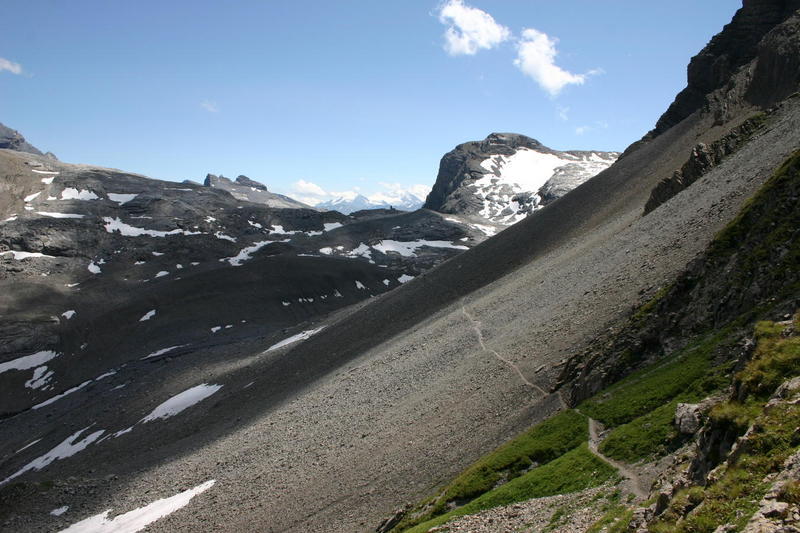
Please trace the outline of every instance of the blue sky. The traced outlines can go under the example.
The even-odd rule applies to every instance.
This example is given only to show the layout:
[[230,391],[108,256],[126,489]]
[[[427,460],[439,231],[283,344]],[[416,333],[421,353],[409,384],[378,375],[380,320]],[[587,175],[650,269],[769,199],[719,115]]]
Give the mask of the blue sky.
[[729,21],[742,0],[674,0],[670,2],[571,0],[434,0],[246,1],[118,1],[4,0],[0,37],[0,122],[21,131],[34,146],[55,152],[63,161],[109,166],[164,179],[201,179],[209,172],[233,177],[241,173],[268,184],[270,189],[311,199],[357,188],[364,193],[433,185],[441,156],[459,143],[483,138],[492,131],[523,132],[556,149],[621,150],[648,131],[685,83],[686,63]]

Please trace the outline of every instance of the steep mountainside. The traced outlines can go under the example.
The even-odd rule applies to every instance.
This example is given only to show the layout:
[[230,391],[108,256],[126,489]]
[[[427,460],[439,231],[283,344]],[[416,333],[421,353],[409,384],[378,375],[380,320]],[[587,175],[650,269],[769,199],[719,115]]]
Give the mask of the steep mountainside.
[[477,216],[496,224],[505,225],[516,223],[537,209],[557,199],[609,166],[615,161],[619,154],[614,152],[580,151],[559,152],[546,147],[534,139],[522,135],[507,133],[492,133],[482,141],[461,144],[442,158],[436,181],[423,207],[445,213]]
[[[108,340],[85,358],[77,342],[62,356],[41,355],[2,367],[16,392],[48,380],[52,362],[56,378],[75,372],[65,396],[0,422],[5,437],[0,443],[0,524],[11,531],[36,531],[154,519],[153,505],[171,514],[148,526],[154,531],[372,531],[400,505],[434,497],[424,504],[449,512],[474,497],[464,508],[473,511],[530,496],[547,497],[553,506],[576,494],[579,502],[602,501],[603,522],[591,530],[651,527],[652,531],[715,531],[709,516],[741,522],[740,509],[759,510],[754,519],[793,519],[796,490],[772,471],[790,461],[797,447],[795,389],[761,390],[757,382],[778,383],[797,362],[782,356],[796,344],[795,325],[771,321],[756,327],[755,358],[737,335],[706,335],[739,309],[775,297],[780,304],[759,312],[785,314],[796,301],[796,224],[780,225],[785,208],[797,213],[796,185],[774,188],[776,171],[800,149],[800,98],[785,96],[799,88],[766,80],[796,80],[794,47],[798,17],[784,0],[748,0],[736,17],[747,28],[763,13],[782,13],[750,40],[735,38],[743,26],[730,24],[715,40],[714,57],[726,57],[744,45],[719,83],[703,88],[703,104],[686,107],[672,125],[634,145],[609,168],[518,223],[393,290],[303,325],[246,337],[233,344],[209,342],[190,354],[121,357],[102,374],[79,376],[80,365],[117,357],[113,342],[135,330],[137,343],[157,335],[162,309],[175,313],[194,294],[199,301],[213,296],[219,275],[182,293],[184,300],[152,294],[117,323],[112,312],[79,329],[82,334],[104,330]],[[717,391],[722,399],[690,462],[699,479],[721,459],[707,489],[666,482],[654,509],[639,508],[653,476],[631,464],[687,441],[668,440],[677,403],[697,403]],[[655,188],[690,161],[699,142],[711,147],[759,112],[767,115],[761,128],[704,169],[691,183],[659,198],[660,205],[643,214]],[[273,262],[256,255],[228,279],[250,286],[247,276],[304,277],[300,259],[279,254]],[[50,294],[25,293],[6,317],[35,311],[38,325],[48,321]],[[502,443],[528,429],[533,434],[503,449],[531,451],[503,466],[510,454],[493,455],[463,478],[462,471]],[[374,290],[388,266],[339,261],[359,268],[357,281]],[[214,300],[188,320],[235,326]],[[202,231],[209,247],[226,243],[197,222],[176,228],[156,219],[147,229]],[[33,199],[12,204],[21,221],[44,209]],[[295,227],[272,213],[257,222],[273,233]],[[732,456],[717,456],[754,419],[756,423]],[[116,292],[82,283],[78,288],[99,303]],[[310,217],[300,232],[323,231],[322,213],[299,211]],[[688,433],[707,422],[689,415],[705,408],[689,407],[681,425]],[[110,210],[63,224],[93,223],[105,233],[102,217],[116,217]],[[113,274],[113,255],[102,265],[87,256],[74,263],[84,270],[89,261]],[[339,281],[314,272],[326,295]],[[630,353],[611,351],[624,331]],[[768,295],[788,279],[792,295]],[[452,486],[455,499],[437,499],[437,489]],[[541,528],[570,528],[547,515]],[[677,471],[689,472],[683,458],[670,454]],[[255,295],[250,309],[277,301]],[[14,199],[37,193],[16,184]],[[440,187],[433,200],[446,203],[449,191]],[[77,241],[87,227],[66,227]],[[756,87],[767,106],[748,99]],[[695,302],[681,315],[682,294]],[[733,361],[741,361],[742,374],[731,377]],[[696,324],[690,338],[673,334]],[[761,269],[764,263],[793,270]],[[592,524],[592,514],[574,524]],[[751,324],[733,323],[739,333]],[[729,229],[746,227],[765,234]]]

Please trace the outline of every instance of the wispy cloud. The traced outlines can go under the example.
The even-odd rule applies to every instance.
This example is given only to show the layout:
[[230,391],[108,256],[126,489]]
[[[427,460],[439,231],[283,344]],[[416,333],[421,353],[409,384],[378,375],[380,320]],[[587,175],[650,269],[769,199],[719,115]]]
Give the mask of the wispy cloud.
[[569,115],[570,107],[568,107],[559,105],[555,107],[558,114],[558,117],[563,121],[568,121],[569,119]]
[[575,131],[576,135],[582,135],[591,130],[592,129],[590,126],[582,125],[584,126],[579,126],[575,128]]
[[444,36],[444,50],[451,55],[475,55],[479,49],[490,49],[511,38],[511,31],[506,27],[496,22],[493,17],[484,11],[464,4],[462,0],[449,0],[441,6],[439,13],[439,19],[441,23],[447,26]]
[[529,28],[524,30],[517,46],[517,57],[514,63],[523,73],[531,78],[543,89],[552,96],[557,96],[566,85],[582,85],[589,75],[599,73],[598,69],[585,74],[574,74],[556,65],[555,60],[557,54],[556,45],[558,40],[536,29]]
[[219,109],[216,103],[208,100],[204,100],[200,102],[200,107],[212,113],[218,113]]
[[5,71],[18,75],[22,74],[23,70],[21,65],[7,59],[0,57],[0,72]]

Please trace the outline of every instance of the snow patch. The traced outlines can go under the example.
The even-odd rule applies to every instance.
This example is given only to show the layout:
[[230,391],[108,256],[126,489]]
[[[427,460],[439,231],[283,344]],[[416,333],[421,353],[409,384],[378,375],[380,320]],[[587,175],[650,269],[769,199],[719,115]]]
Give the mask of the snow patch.
[[68,310],[61,314],[61,316],[65,317],[68,321],[69,320],[76,314],[76,311],[74,310]]
[[222,385],[213,384],[211,385],[203,383],[179,393],[156,407],[156,408],[139,422],[145,423],[174,416],[212,395],[222,388]]
[[37,211],[37,214],[48,217],[55,218],[84,218],[85,215],[79,214],[62,213],[54,212],[47,212]]
[[101,270],[100,265],[94,262],[90,262],[87,268],[92,274],[97,274],[101,273]]
[[108,199],[119,204],[120,206],[135,199],[138,195],[138,193],[106,193]]
[[40,195],[42,191],[39,191],[39,192],[29,195],[24,198],[24,202],[30,202],[35,199]]
[[94,192],[87,190],[80,190],[73,188],[65,188],[61,193],[61,200],[94,200],[99,198]]
[[53,516],[60,516],[64,514],[69,508],[69,506],[61,506],[63,507],[56,508],[52,510],[51,510],[49,514]]
[[24,383],[25,388],[37,389],[41,388],[48,384],[54,373],[53,371],[48,371],[48,366],[41,366],[34,369],[33,377]]
[[304,331],[292,336],[287,338],[268,348],[264,353],[270,352],[276,350],[293,343],[300,341],[305,340],[322,330],[326,326],[322,326],[315,329]]
[[197,495],[209,489],[215,484],[215,480],[210,480],[202,484],[171,497],[157,500],[148,505],[119,515],[109,520],[110,509],[76,523],[58,533],[136,533],[161,518],[185,506]]
[[132,226],[123,222],[118,217],[103,217],[105,224],[105,228],[108,233],[118,232],[122,235],[135,237],[139,236],[164,237],[172,235],[198,235],[203,232],[194,232],[181,229],[177,229],[166,231],[153,230]]
[[11,251],[0,252],[0,255],[11,254],[14,260],[21,260],[29,258],[55,258],[54,256],[46,255],[41,253],[35,252],[29,252],[19,251],[9,250]]
[[429,247],[457,249],[466,251],[469,247],[454,244],[448,241],[441,241],[421,240],[409,241],[383,240],[372,247],[374,249],[385,254],[388,252],[394,252],[404,257],[415,257],[418,249],[425,246]]
[[61,355],[52,351],[41,351],[33,354],[8,361],[0,364],[0,373],[1,373],[11,370],[27,370],[31,368],[37,367]]
[[39,471],[46,467],[54,461],[70,457],[78,453],[83,450],[98,439],[106,430],[97,430],[78,441],[79,436],[92,426],[89,426],[78,431],[70,436],[48,452],[32,461],[15,473],[0,482],[0,486],[31,470]]
[[183,345],[178,345],[172,346],[155,351],[151,353],[146,356],[141,358],[141,360],[159,356],[167,353],[179,348],[184,347],[189,345],[185,344]]
[[36,410],[56,402],[66,396],[81,389],[93,381],[94,380],[88,380],[59,394],[31,407]]
[[236,256],[220,259],[221,262],[228,261],[233,266],[241,266],[242,263],[250,259],[252,255],[260,249],[272,242],[273,241],[262,241],[256,242],[252,245],[241,250]]
[[156,315],[156,310],[150,310],[138,320],[141,322],[149,320]]
[[48,185],[52,184],[53,180],[54,180],[55,176],[51,176],[53,177],[43,178],[42,177],[41,182],[44,184]]
[[406,275],[408,274],[403,274],[398,278],[398,282],[403,283],[405,283],[414,279],[414,276]]

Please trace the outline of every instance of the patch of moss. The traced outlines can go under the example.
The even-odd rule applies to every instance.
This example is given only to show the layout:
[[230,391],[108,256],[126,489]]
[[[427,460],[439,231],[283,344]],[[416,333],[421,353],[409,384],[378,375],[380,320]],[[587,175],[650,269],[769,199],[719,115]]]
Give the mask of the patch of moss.
[[420,524],[407,531],[411,533],[422,533],[435,526],[443,524],[456,517],[473,514],[483,510],[506,505],[535,498],[575,492],[600,485],[612,479],[618,479],[617,470],[592,454],[585,443],[556,459],[480,496],[474,500],[445,514]]

